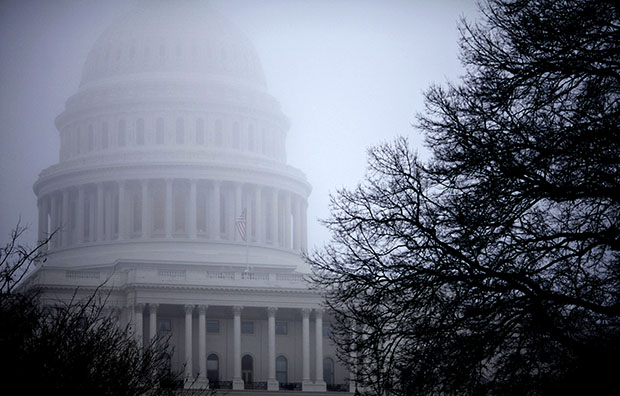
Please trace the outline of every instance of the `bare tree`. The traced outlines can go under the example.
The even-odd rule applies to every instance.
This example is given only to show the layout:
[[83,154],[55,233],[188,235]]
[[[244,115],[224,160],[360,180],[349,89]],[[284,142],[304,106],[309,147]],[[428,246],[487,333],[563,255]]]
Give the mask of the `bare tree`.
[[334,237],[326,247],[308,256],[317,283],[327,294],[326,304],[335,312],[336,324],[333,334],[342,358],[355,370],[362,389],[371,394],[557,394],[561,392],[594,391],[618,385],[620,338],[620,15],[616,3],[572,0],[491,0],[481,8],[484,21],[474,25],[462,23],[461,56],[467,71],[459,84],[432,87],[426,94],[427,111],[420,117],[419,127],[425,132],[432,157],[428,162],[419,161],[404,138],[370,150],[367,179],[355,189],[339,191],[331,200],[332,214],[325,222]]
[[[183,384],[181,373],[170,372],[167,362],[172,352],[166,339],[157,338],[145,347],[138,345],[128,327],[120,327],[114,318],[105,313],[106,294],[99,288],[85,299],[78,299],[76,293],[71,301],[50,306],[43,306],[39,300],[39,292],[33,289],[21,290],[18,286],[32,266],[43,262],[45,258],[43,248],[52,236],[32,248],[22,245],[19,241],[26,229],[18,225],[12,233],[10,240],[0,251],[0,349],[3,353],[0,381],[5,388],[20,389],[21,393],[29,394],[98,395],[178,395],[184,392],[177,388]],[[197,395],[210,391],[190,391]]]

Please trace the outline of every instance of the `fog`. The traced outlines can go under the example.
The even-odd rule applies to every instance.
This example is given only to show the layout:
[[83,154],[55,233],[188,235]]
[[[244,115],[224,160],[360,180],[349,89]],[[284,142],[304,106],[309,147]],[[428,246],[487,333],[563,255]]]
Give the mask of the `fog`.
[[[261,60],[269,91],[280,103],[291,124],[287,140],[287,162],[303,171],[313,188],[309,199],[308,220],[308,246],[319,246],[329,239],[329,234],[316,220],[328,216],[329,194],[342,187],[353,186],[364,177],[367,147],[405,135],[424,156],[423,138],[412,126],[417,112],[423,111],[423,93],[430,84],[456,80],[463,71],[458,60],[458,36],[457,23],[460,17],[473,18],[477,16],[474,1],[455,1],[267,0],[213,0],[209,4],[234,23],[253,43]],[[113,21],[135,7],[137,1],[49,0],[32,1],[6,0],[0,3],[0,194],[0,241],[5,241],[21,215],[22,224],[30,227],[28,238],[34,239],[36,232],[36,198],[31,188],[40,171],[58,162],[59,138],[53,120],[63,111],[65,101],[77,91],[87,54],[97,38]]]

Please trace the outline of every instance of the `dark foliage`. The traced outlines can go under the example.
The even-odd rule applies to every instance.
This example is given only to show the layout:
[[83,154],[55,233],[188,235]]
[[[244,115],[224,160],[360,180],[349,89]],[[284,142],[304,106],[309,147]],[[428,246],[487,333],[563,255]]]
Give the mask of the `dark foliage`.
[[15,389],[18,394],[108,395],[166,395],[179,394],[176,388],[181,376],[167,370],[165,353],[170,353],[166,340],[157,339],[145,348],[137,345],[128,328],[121,328],[113,317],[104,315],[105,300],[100,300],[100,289],[85,300],[74,297],[73,301],[47,306],[42,305],[36,290],[20,290],[18,284],[32,266],[43,261],[42,248],[47,241],[30,250],[17,241],[25,230],[18,225],[9,242],[0,251],[0,274],[2,281],[0,292],[0,346],[3,356],[0,372],[0,381],[6,389]]
[[426,95],[427,110],[420,118],[419,127],[425,132],[432,159],[422,164],[404,139],[369,150],[369,169],[365,182],[353,190],[341,190],[332,199],[332,216],[325,223],[333,233],[332,243],[309,257],[317,282],[327,293],[327,304],[336,314],[335,338],[341,357],[357,370],[358,379],[370,394],[553,394],[581,392],[595,394],[606,386],[618,387],[620,336],[620,16],[616,3],[594,1],[516,0],[492,0],[482,7],[483,23],[462,25],[461,57],[467,71],[460,84],[431,88]]

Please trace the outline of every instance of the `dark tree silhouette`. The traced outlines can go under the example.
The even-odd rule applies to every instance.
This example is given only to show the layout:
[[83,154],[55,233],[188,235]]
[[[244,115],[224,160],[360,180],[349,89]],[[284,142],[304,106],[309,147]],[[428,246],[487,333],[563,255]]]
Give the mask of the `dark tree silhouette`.
[[420,116],[418,127],[425,133],[432,158],[422,163],[403,139],[371,149],[366,180],[354,190],[342,189],[332,199],[331,217],[324,222],[334,235],[330,244],[308,256],[317,284],[327,293],[326,303],[335,315],[334,337],[341,355],[355,370],[362,389],[371,394],[553,394],[581,392],[593,394],[609,385],[618,388],[620,330],[620,16],[615,2],[556,0],[492,0],[481,7],[482,22],[461,25],[461,57],[467,73],[458,84],[432,87],[426,94],[426,112]]
[[[0,382],[5,389],[15,389],[21,394],[106,395],[178,395],[184,393],[177,389],[182,382],[181,374],[170,372],[166,365],[168,356],[171,352],[166,339],[155,339],[146,347],[139,346],[131,335],[130,329],[120,327],[114,318],[104,313],[106,295],[101,288],[92,293],[86,300],[75,297],[72,301],[49,306],[42,305],[37,290],[22,290],[19,283],[33,266],[42,263],[45,257],[43,250],[49,239],[32,248],[22,245],[19,240],[26,229],[17,225],[9,241],[0,251],[0,349],[3,355],[0,371]],[[203,395],[206,391],[191,393]]]

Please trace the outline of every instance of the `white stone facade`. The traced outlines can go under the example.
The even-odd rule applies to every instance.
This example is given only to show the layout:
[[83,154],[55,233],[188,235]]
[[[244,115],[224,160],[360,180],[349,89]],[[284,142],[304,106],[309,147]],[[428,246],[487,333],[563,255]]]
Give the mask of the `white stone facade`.
[[[311,392],[348,386],[349,373],[337,362],[332,344],[325,334],[329,319],[321,308],[321,295],[310,289],[302,268],[301,253],[307,249],[307,198],[311,189],[302,172],[286,164],[285,141],[289,125],[276,100],[267,93],[260,62],[251,44],[237,29],[210,9],[189,10],[163,1],[138,10],[115,23],[99,38],[87,58],[79,91],[67,101],[65,111],[55,120],[61,142],[59,163],[43,171],[33,188],[38,198],[40,240],[56,231],[48,246],[48,260],[27,282],[42,288],[44,300],[50,304],[72,297],[76,286],[86,295],[99,287],[111,291],[106,305],[122,324],[130,324],[142,343],[162,332],[169,335],[175,350],[170,367],[185,371],[188,384],[205,387],[209,381],[238,390],[256,387],[269,391],[292,388]],[[245,212],[245,239],[236,227],[236,220]]]

